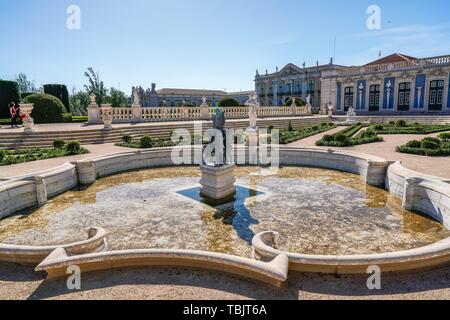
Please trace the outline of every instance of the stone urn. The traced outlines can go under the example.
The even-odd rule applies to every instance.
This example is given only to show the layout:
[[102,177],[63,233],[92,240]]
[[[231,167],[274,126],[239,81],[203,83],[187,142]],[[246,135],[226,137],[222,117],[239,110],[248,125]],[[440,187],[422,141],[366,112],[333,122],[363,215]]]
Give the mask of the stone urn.
[[102,104],[100,108],[101,112],[101,117],[104,124],[104,130],[112,130],[112,122],[113,118],[112,113],[113,112],[111,104]]
[[20,104],[20,109],[22,113],[23,113],[25,117],[23,118],[24,130],[25,133],[32,133],[33,131],[34,121],[32,117],[30,116],[34,106],[33,104]]
[[330,103],[327,105],[328,117],[332,118],[334,110],[334,108],[333,104]]

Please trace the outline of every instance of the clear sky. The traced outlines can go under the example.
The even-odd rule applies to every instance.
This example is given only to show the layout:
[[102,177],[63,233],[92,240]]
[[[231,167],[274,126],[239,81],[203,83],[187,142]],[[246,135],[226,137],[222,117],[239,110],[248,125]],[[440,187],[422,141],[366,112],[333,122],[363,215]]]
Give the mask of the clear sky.
[[[80,89],[85,82],[84,72],[89,65],[94,68],[108,87],[119,87],[129,95],[132,85],[150,86],[151,82],[157,82],[157,88],[168,87],[218,89],[232,91],[253,89],[256,68],[262,73],[267,69],[272,72],[290,62],[300,65],[305,61],[308,66],[328,62],[333,53],[334,41],[336,37],[336,63],[350,65],[364,64],[377,58],[380,49],[384,56],[395,51],[420,57],[450,54],[450,2],[446,0],[316,0],[312,1],[294,0],[0,0],[0,78],[10,79],[22,71],[38,85],[45,83],[65,83],[70,90],[74,86]],[[69,31],[66,26],[67,7],[73,4],[81,8],[81,29]],[[381,30],[368,30],[366,23],[368,18],[367,9],[373,3],[381,8]]]

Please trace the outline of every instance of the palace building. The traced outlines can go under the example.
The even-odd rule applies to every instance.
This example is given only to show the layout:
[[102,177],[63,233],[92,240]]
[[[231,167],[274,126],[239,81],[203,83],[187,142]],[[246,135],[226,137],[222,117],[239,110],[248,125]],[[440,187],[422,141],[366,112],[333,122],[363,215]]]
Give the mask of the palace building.
[[217,106],[220,100],[229,97],[235,99],[240,105],[244,105],[245,103],[254,92],[254,91],[227,92],[219,90],[184,89],[168,88],[164,88],[156,91],[156,84],[152,83],[151,89],[144,90],[142,87],[132,87],[132,97],[134,93],[136,89],[140,97],[142,107],[161,107],[166,106],[170,107],[187,106],[201,106],[203,96],[207,98],[207,103],[211,106]]
[[352,106],[358,114],[398,114],[421,113],[450,113],[450,55],[426,58],[417,58],[402,54],[396,53],[361,66],[355,66],[351,67],[336,65],[332,61],[327,65],[301,68],[292,64],[288,64],[282,69],[271,74],[260,75],[258,70],[255,79],[255,87],[260,103],[267,106],[276,106],[283,105],[291,98],[302,98],[304,101],[309,94],[312,107],[317,110],[326,109],[328,105],[333,105],[337,113],[345,113]]

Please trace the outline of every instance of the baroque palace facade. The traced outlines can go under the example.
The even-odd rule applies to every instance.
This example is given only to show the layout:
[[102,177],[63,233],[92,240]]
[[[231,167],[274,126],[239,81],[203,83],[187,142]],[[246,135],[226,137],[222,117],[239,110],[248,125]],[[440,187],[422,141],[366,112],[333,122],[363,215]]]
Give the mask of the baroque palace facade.
[[137,89],[139,95],[142,107],[161,107],[165,106],[169,107],[188,106],[200,106],[202,102],[203,97],[207,97],[207,103],[211,106],[217,106],[220,100],[229,97],[235,99],[240,105],[244,105],[245,103],[254,92],[254,91],[227,92],[219,90],[182,89],[170,88],[164,88],[156,91],[156,84],[152,83],[151,89],[144,90],[142,87],[132,87],[132,97]]
[[271,74],[259,75],[258,70],[255,79],[255,87],[261,105],[274,106],[284,105],[289,98],[300,98],[305,99],[309,95],[312,108],[326,110],[328,105],[332,105],[337,113],[345,113],[352,106],[358,114],[384,114],[433,113],[450,113],[450,56],[444,56],[425,58],[418,58],[396,53],[362,66],[349,67],[336,65],[332,61],[327,65],[305,68],[301,68],[292,64],[288,64],[282,69]]

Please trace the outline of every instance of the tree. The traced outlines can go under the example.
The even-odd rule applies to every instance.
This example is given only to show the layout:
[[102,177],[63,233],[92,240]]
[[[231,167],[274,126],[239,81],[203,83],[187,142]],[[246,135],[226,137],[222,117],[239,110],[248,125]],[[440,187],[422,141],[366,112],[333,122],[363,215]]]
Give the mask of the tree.
[[68,91],[66,85],[60,84],[46,84],[42,87],[44,88],[44,93],[47,94],[51,95],[57,98],[64,104],[65,108],[69,111],[70,109],[69,96]]
[[20,98],[19,87],[18,83],[14,81],[8,81],[0,80],[0,118],[9,118],[10,116],[8,105],[11,101],[17,104],[20,102]]
[[239,102],[232,98],[224,98],[218,103],[219,107],[230,107],[239,106]]
[[109,95],[107,97],[107,103],[109,103],[114,107],[124,107],[128,106],[129,102],[128,98],[125,94],[125,93],[119,90],[112,87],[109,91]]
[[105,102],[107,97],[107,91],[108,91],[104,86],[104,85],[103,81],[100,81],[99,74],[95,72],[93,68],[89,67],[87,71],[84,75],[88,78],[89,84],[84,86],[86,90],[89,94],[95,94],[96,96],[96,101],[99,105],[100,104]]
[[77,93],[75,88],[72,88],[72,93],[69,98],[70,109],[73,115],[87,115],[87,108],[90,102],[89,93],[88,93],[84,91],[78,91]]
[[19,91],[22,93],[26,93],[37,92],[37,88],[35,86],[34,81],[29,81],[24,73],[19,73],[19,75],[17,75],[15,80],[18,84],[19,88]]

